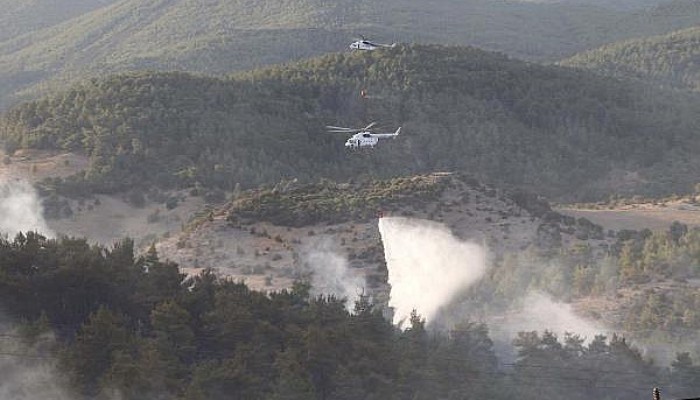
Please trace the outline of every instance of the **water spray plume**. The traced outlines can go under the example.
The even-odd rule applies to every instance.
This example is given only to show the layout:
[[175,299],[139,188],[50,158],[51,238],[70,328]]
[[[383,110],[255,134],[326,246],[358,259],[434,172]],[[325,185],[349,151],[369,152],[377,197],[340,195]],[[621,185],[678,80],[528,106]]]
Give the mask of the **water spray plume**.
[[450,230],[442,224],[424,220],[392,217],[379,219],[379,229],[383,243],[388,271],[388,278],[391,289],[389,305],[394,308],[394,324],[407,320],[414,309],[429,322],[434,318],[441,308],[449,304],[456,295],[480,279],[486,271],[486,252],[482,247],[476,244],[463,241],[453,236]]

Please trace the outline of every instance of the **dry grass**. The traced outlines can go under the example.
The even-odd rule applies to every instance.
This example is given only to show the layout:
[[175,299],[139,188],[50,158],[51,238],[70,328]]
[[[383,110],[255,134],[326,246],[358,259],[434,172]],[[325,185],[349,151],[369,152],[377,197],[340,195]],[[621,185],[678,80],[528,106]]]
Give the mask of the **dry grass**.
[[700,207],[682,202],[660,204],[641,204],[633,206],[626,206],[608,210],[588,209],[569,209],[564,207],[556,210],[560,213],[578,218],[583,217],[608,229],[617,230],[628,229],[639,230],[647,228],[653,230],[667,230],[673,221],[677,221],[692,226],[700,226]]
[[71,153],[59,152],[53,152],[38,150],[20,150],[11,155],[6,154],[4,151],[0,150],[0,177],[8,179],[25,179],[33,183],[49,177],[65,177],[74,174],[87,168],[89,161],[87,157]]
[[[114,241],[127,237],[134,239],[137,246],[142,249],[159,240],[167,233],[177,234],[181,229],[182,225],[196,212],[204,206],[203,200],[199,197],[186,197],[182,195],[183,199],[175,209],[169,211],[163,204],[149,203],[144,207],[137,208],[130,205],[119,197],[99,195],[94,198],[100,201],[88,200],[81,205],[76,201],[71,202],[74,213],[73,217],[47,221],[50,228],[57,232],[61,232],[67,235],[88,238],[92,241],[107,245],[111,245]],[[148,217],[157,211],[159,217],[156,222],[149,222]]]

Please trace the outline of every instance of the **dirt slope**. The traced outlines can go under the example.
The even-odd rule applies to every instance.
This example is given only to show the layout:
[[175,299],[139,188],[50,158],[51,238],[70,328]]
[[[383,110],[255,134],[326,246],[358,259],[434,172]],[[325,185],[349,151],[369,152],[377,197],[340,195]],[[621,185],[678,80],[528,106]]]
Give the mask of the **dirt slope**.
[[[309,224],[276,224],[266,220],[265,211],[272,215],[272,205],[266,203],[267,193],[250,192],[195,222],[181,233],[159,242],[157,246],[160,255],[178,263],[185,269],[192,272],[202,268],[214,268],[222,274],[245,281],[255,289],[272,290],[288,287],[294,279],[308,275],[313,266],[309,266],[321,254],[331,263],[335,257],[347,261],[352,272],[365,277],[368,286],[364,288],[377,298],[385,298],[387,294],[385,261],[377,223],[376,209],[354,212],[357,217],[350,217],[351,211],[316,215],[317,222]],[[576,225],[572,220],[564,221],[558,214],[551,212],[546,204],[535,198],[516,198],[515,194],[488,187],[468,178],[445,174],[410,177],[410,184],[436,189],[431,198],[403,198],[398,194],[392,194],[394,200],[380,210],[385,215],[394,215],[436,221],[447,225],[457,237],[484,245],[493,253],[517,251],[533,246],[549,246],[560,239],[564,245],[577,242],[576,236],[590,228]],[[297,207],[294,222],[302,218],[299,214],[326,200],[318,198],[307,204],[304,199],[310,196],[303,187],[290,189],[273,194],[282,202],[288,198]],[[275,211],[274,220],[290,220],[288,215]],[[358,192],[364,188],[346,186],[338,191]],[[249,215],[250,208],[264,210],[253,216]],[[590,239],[595,243],[604,240]]]

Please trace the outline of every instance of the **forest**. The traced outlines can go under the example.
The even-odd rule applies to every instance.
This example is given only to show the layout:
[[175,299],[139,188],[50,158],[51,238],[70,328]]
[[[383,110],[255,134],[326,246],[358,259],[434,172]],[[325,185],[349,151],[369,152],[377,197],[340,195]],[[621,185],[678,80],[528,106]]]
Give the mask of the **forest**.
[[529,60],[552,62],[579,52],[624,39],[665,33],[698,25],[700,15],[692,0],[620,0],[613,2],[597,0],[538,2],[521,1],[459,0],[420,1],[386,0],[379,6],[376,2],[356,0],[258,0],[253,8],[245,1],[154,0],[147,3],[137,0],[33,0],[29,3],[1,0],[0,8],[7,11],[0,16],[0,109],[6,109],[20,101],[34,99],[49,92],[65,88],[82,79],[137,69],[178,70],[211,74],[222,74],[301,59],[347,49],[348,41],[361,34],[379,41],[407,43],[438,43],[454,45],[472,45]]
[[28,366],[51,362],[74,398],[119,398],[246,399],[444,399],[511,398],[606,398],[633,399],[650,395],[652,386],[660,386],[677,395],[700,391],[696,366],[688,353],[679,354],[670,368],[656,365],[621,335],[585,339],[572,332],[560,338],[550,332],[520,332],[512,339],[518,357],[513,363],[499,361],[486,325],[466,320],[445,331],[433,331],[416,312],[401,327],[393,326],[370,299],[362,295],[352,307],[332,296],[309,296],[309,285],[299,281],[290,290],[268,293],[251,291],[245,284],[221,278],[210,270],[196,276],[185,277],[172,262],[161,261],[153,248],[142,256],[134,257],[133,242],[126,238],[107,249],[76,238],[47,239],[38,233],[30,232],[0,241],[0,303],[10,318],[20,322],[12,329],[3,331],[0,353]]
[[[545,293],[560,301],[568,303],[599,299],[614,299],[616,312],[612,315],[599,315],[595,309],[587,310],[588,317],[601,322],[615,330],[626,333],[628,339],[657,344],[667,349],[674,348],[674,344],[685,343],[687,351],[698,352],[696,331],[700,326],[700,319],[696,310],[700,304],[697,288],[697,280],[700,275],[700,228],[691,228],[675,221],[667,231],[631,231],[607,232],[607,241],[600,247],[594,241],[581,242],[571,247],[557,246],[546,248],[533,246],[521,252],[496,256],[491,274],[478,285],[468,290],[452,307],[462,313],[477,315],[482,311],[503,312],[533,291]],[[555,233],[561,229],[554,227]]]
[[561,62],[562,65],[571,66],[592,70],[606,75],[629,79],[653,81],[660,85],[697,91],[700,87],[700,71],[697,64],[698,54],[698,44],[700,40],[700,28],[694,27],[664,35],[631,40],[611,44],[603,47],[578,54]]
[[301,185],[291,182],[279,184],[267,189],[260,189],[238,194],[235,199],[226,206],[227,218],[231,223],[240,225],[249,222],[267,221],[279,226],[294,226],[301,227],[329,223],[336,224],[349,221],[364,221],[376,218],[379,210],[389,212],[400,209],[400,205],[409,205],[417,208],[429,201],[437,199],[451,182],[434,176],[416,176],[408,178],[396,178],[384,181],[372,181],[350,184],[342,184],[326,180],[316,183]]
[[[699,0],[565,0],[558,1],[408,0],[150,0],[0,0],[0,113],[1,177],[31,174],[26,194],[49,222],[72,227],[94,216],[150,229],[143,249],[128,237],[106,246],[86,238],[27,231],[11,236],[0,232],[0,400],[160,400],[373,400],[640,399],[660,386],[663,400],[700,397],[700,228],[674,221],[667,230],[608,230],[585,219],[560,214],[547,202],[599,202],[681,195],[700,191],[700,77],[697,70],[700,14]],[[397,324],[388,299],[401,280],[393,280],[382,229],[385,216],[427,219],[457,243],[485,250],[483,275],[426,318],[418,309]],[[303,245],[321,247],[342,229],[338,242],[347,257],[320,251],[319,263],[360,274],[357,298],[339,297],[312,286],[315,268],[302,259]],[[520,329],[509,318],[516,312],[528,317],[527,298],[539,294],[576,319],[565,327]],[[375,121],[378,132],[402,131],[373,150],[347,151],[342,144],[348,137],[327,132],[326,125],[361,127]],[[370,52],[350,52],[347,45],[359,35],[397,46]],[[43,156],[74,173],[38,179]],[[166,258],[169,243],[183,254],[181,266]],[[424,253],[423,242],[410,233],[405,245]],[[465,272],[471,261],[440,251]],[[470,229],[451,233],[449,220],[458,220]],[[699,198],[692,196],[682,206],[695,209]],[[0,230],[4,211],[5,193],[0,193]],[[126,217],[137,207],[144,213],[131,221]]]
[[[473,48],[411,45],[369,54],[333,54],[302,62],[243,73],[224,79],[177,73],[137,72],[89,80],[71,89],[12,109],[0,120],[0,137],[10,152],[23,147],[83,153],[90,158],[90,167],[75,176],[43,182],[43,192],[77,196],[155,186],[165,188],[202,187],[230,190],[289,180],[312,181],[322,178],[367,179],[436,171],[468,172],[485,181],[500,185],[525,187],[553,198],[587,200],[609,196],[611,189],[652,195],[691,191],[696,179],[698,100],[694,95],[637,85],[561,67],[535,65]],[[376,120],[388,129],[403,125],[402,137],[386,142],[374,152],[347,153],[342,147],[343,137],[333,138],[322,129],[327,124],[361,126]],[[601,184],[612,170],[637,170],[651,182],[625,187]],[[363,87],[370,93],[366,100],[358,96]],[[670,171],[674,171],[674,179],[663,178]]]

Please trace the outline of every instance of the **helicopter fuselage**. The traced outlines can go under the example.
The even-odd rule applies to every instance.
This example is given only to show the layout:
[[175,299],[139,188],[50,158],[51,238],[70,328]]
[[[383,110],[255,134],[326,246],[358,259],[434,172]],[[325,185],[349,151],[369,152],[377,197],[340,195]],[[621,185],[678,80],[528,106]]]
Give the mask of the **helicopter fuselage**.
[[348,139],[345,143],[345,148],[357,148],[368,147],[372,148],[377,145],[379,139],[369,132],[359,132]]
[[373,43],[365,40],[362,40],[354,42],[348,47],[353,50],[374,50],[380,47]]
[[380,139],[396,138],[399,134],[401,130],[400,126],[395,132],[391,133],[373,133],[369,131],[362,131],[355,134],[351,137],[345,142],[345,147],[350,149],[365,148],[371,148],[375,147],[378,143]]
[[389,48],[397,46],[395,43],[389,44],[374,43],[367,40],[359,40],[350,44],[349,46],[351,50],[375,50],[379,48]]

